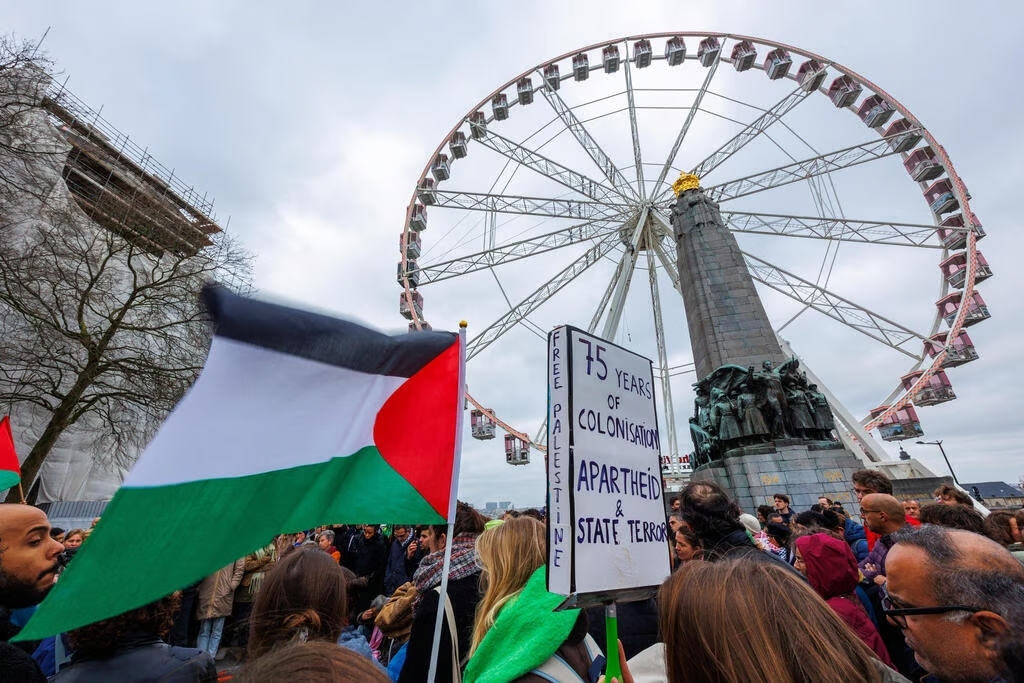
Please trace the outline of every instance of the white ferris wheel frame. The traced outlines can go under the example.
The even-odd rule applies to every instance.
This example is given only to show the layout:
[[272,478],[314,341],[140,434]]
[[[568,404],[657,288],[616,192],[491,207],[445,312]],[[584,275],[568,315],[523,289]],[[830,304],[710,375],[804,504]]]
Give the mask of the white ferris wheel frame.
[[[943,365],[952,342],[964,328],[978,269],[976,241],[985,234],[970,207],[970,196],[943,147],[902,103],[863,76],[823,56],[790,45],[751,36],[709,32],[662,32],[637,35],[596,43],[568,52],[519,74],[483,98],[443,137],[421,173],[407,208],[400,252],[399,281],[415,330],[426,324],[414,305],[414,276],[421,286],[571,244],[592,240],[607,229],[593,226],[611,208],[642,204],[632,237],[587,330],[609,339],[616,331],[641,249],[637,248],[648,214],[661,225],[660,240],[646,248],[665,413],[674,416],[670,378],[677,369],[668,367],[655,270],[660,264],[679,291],[677,266],[665,244],[674,234],[664,214],[651,208],[672,198],[670,188],[648,199],[630,71],[637,66],[637,43],[658,40],[719,40],[719,49],[693,102],[654,187],[665,187],[681,145],[720,65],[734,63],[725,47],[746,41],[758,48],[786,51],[793,59],[815,60],[834,73],[851,78],[867,97],[877,95],[910,124],[903,132],[919,134],[925,143],[897,153],[878,126],[878,139],[793,162],[783,166],[704,188],[715,201],[740,197],[899,153],[904,160],[915,150],[929,145],[951,183],[963,217],[963,228],[944,228],[965,233],[966,274],[956,315],[941,344],[933,340],[945,316],[938,312],[928,335],[917,332],[751,254],[743,254],[754,280],[803,304],[854,329],[914,359],[910,372],[923,371],[908,389],[900,382],[884,401],[885,412],[858,421],[844,409],[836,410],[838,419],[859,442],[870,461],[888,460],[866,433],[909,403]],[[430,191],[435,204],[444,207],[579,218],[580,224],[412,270],[404,246],[413,231],[411,219],[425,189]],[[573,65],[573,57],[610,47],[622,48],[621,66],[624,73],[637,183],[630,183],[551,84],[551,66]],[[468,142],[482,145],[575,191],[581,198],[572,200],[446,191],[432,183],[431,168],[455,135],[461,133]],[[945,258],[951,251],[944,246],[929,244],[944,217],[933,211],[933,224],[866,221],[835,217],[752,213],[722,209],[723,217],[733,232],[797,236],[854,242],[938,247]],[[540,94],[605,177],[599,183],[493,131],[496,117],[485,113],[494,99],[509,91],[508,109],[519,106],[514,95],[523,78],[530,82],[531,95]],[[614,230],[471,340],[466,348],[468,361],[618,245]],[[701,178],[729,159],[814,92],[828,95],[828,78],[811,91],[798,86],[692,169]],[[535,439],[498,418],[468,393],[468,401],[509,434],[543,452],[542,428]],[[673,419],[666,419],[669,447],[672,456],[679,454]],[[930,358],[906,347],[931,344],[938,352]],[[558,84],[574,80],[573,67],[557,74]],[[472,134],[482,112],[486,131],[481,137]],[[939,299],[949,294],[950,284],[941,278]],[[650,51],[646,63],[669,58]],[[765,71],[764,64],[755,59],[748,69]],[[844,108],[856,114],[860,96]],[[604,70],[599,63],[589,66],[588,74]],[[782,77],[796,82],[795,68]],[[699,59],[695,53],[684,53],[684,61]]]

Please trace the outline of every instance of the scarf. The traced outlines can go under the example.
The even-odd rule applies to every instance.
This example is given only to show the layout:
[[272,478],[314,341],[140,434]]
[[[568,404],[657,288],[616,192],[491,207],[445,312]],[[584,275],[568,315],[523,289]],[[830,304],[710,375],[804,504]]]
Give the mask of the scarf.
[[515,680],[545,663],[568,638],[581,611],[574,609],[553,611],[565,598],[551,593],[546,590],[546,568],[543,564],[531,576],[519,595],[505,605],[468,662],[463,679],[467,683],[501,683]]
[[[455,536],[452,544],[449,577],[450,581],[462,579],[479,572],[478,559],[475,546],[476,534],[460,534]],[[422,594],[440,585],[444,559],[444,549],[427,555],[422,559],[418,568],[415,572],[413,578],[417,593],[416,604],[420,601]]]

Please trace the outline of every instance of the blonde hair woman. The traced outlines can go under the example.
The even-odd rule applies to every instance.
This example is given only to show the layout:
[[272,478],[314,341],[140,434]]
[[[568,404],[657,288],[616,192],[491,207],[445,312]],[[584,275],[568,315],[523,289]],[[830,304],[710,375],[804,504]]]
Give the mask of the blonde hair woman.
[[469,660],[465,673],[465,683],[503,683],[520,680],[589,680],[588,671],[599,649],[586,632],[586,616],[579,610],[553,611],[564,599],[546,591],[546,533],[544,525],[531,517],[520,516],[484,532],[477,540],[477,551],[482,569],[483,596],[478,604]]

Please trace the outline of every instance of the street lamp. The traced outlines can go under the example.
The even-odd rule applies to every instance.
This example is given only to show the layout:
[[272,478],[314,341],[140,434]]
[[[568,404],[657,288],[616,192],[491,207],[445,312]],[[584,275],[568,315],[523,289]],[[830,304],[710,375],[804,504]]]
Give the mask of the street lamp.
[[907,461],[911,460],[910,454],[905,451],[901,444],[899,448],[898,456],[901,461]]
[[923,441],[919,440],[915,443],[923,445],[934,445],[938,446],[943,457],[952,476],[953,480],[957,487],[961,487],[960,486],[955,473],[946,454],[942,445],[943,441],[942,440],[930,441]]

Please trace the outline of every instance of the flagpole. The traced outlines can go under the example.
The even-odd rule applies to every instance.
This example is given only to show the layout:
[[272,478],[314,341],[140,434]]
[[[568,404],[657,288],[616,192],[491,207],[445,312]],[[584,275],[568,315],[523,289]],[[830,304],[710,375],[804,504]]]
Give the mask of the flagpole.
[[18,489],[21,501],[21,504],[26,504],[26,499],[24,494],[22,482],[19,479],[18,485]]
[[[462,428],[465,398],[466,329],[467,325],[466,321],[461,321],[459,327],[459,385],[456,425],[455,443],[448,509],[448,523],[438,606],[436,616],[430,664],[428,674],[428,683],[435,683],[437,666],[440,654],[442,628],[445,618],[445,608],[451,559],[451,551],[454,539],[454,529],[457,506],[457,490],[461,459]],[[457,642],[459,635],[455,632],[451,632],[452,641]],[[459,662],[455,661],[452,666],[459,667]]]

